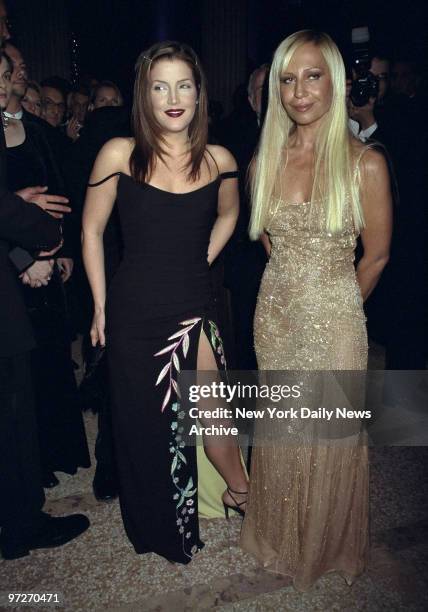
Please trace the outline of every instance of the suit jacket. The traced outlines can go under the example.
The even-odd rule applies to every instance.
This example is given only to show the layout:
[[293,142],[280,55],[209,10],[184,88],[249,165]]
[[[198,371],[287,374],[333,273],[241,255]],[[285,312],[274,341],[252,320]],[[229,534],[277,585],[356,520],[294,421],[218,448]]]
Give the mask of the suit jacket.
[[[64,166],[63,161],[56,151],[55,138],[59,135],[60,142],[65,141],[64,145],[67,149],[66,159],[68,158],[72,148],[67,137],[58,130],[42,119],[30,113],[23,109],[23,115],[22,120],[27,136],[31,139],[41,158],[46,169],[46,185],[48,185],[48,192],[51,194],[61,195],[69,197],[64,180]],[[80,252],[80,225],[77,220],[74,210],[74,204],[71,199],[68,205],[72,208],[72,212],[65,215],[62,221],[63,247],[56,253],[55,257],[75,257],[75,251]]]
[[0,182],[0,228],[0,358],[7,357],[27,351],[35,345],[30,324],[18,283],[17,272],[12,265],[9,259],[10,243],[14,243],[30,250],[51,250],[60,242],[60,227],[57,221],[34,204],[29,204],[5,189],[6,169],[4,133],[0,124]]

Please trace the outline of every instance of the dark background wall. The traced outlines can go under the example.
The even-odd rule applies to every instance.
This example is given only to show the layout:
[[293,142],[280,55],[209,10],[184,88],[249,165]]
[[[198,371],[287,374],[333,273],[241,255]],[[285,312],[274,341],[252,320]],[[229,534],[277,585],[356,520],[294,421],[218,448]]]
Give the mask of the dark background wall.
[[[255,66],[270,59],[277,44],[291,32],[304,27],[317,27],[330,33],[345,51],[349,49],[351,27],[358,25],[369,25],[372,37],[388,54],[403,49],[419,57],[427,57],[426,21],[426,0],[392,2],[388,0],[218,0],[54,0],[8,0],[11,19],[19,44],[24,51],[33,76],[38,79],[53,74],[69,77],[71,73],[71,59],[77,59],[80,75],[88,74],[117,81],[129,97],[133,79],[133,66],[140,51],[159,40],[170,38],[187,42],[200,54],[208,76],[211,98],[220,100],[229,111],[233,92]],[[77,43],[77,58],[71,54],[73,32]]]
[[57,74],[68,77],[70,72],[70,32],[68,16],[65,0],[6,0],[9,16],[11,34],[24,55],[31,69],[31,76],[36,80],[40,80],[48,75]]

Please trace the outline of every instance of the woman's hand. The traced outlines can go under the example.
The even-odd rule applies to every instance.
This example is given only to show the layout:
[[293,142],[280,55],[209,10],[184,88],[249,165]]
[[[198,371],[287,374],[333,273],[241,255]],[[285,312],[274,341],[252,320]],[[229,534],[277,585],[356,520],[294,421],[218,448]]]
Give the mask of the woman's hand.
[[98,343],[104,347],[105,345],[105,311],[100,309],[95,311],[90,331],[91,343],[94,348]]

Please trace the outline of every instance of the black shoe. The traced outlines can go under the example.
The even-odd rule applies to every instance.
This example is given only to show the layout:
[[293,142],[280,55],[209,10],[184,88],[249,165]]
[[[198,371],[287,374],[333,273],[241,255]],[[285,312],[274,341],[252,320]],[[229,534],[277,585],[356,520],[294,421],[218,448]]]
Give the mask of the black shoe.
[[44,488],[52,488],[58,485],[59,481],[55,475],[54,472],[50,471],[43,471],[42,476],[42,484]]
[[95,476],[93,482],[93,489],[96,499],[100,501],[110,501],[114,499],[118,496],[118,485],[114,467],[102,466],[98,463],[96,469]]
[[88,529],[90,523],[87,517],[81,514],[76,514],[63,517],[52,517],[48,514],[42,513],[42,519],[40,525],[36,528],[34,532],[21,539],[16,537],[16,530],[12,533],[7,529],[3,529],[0,536],[0,548],[4,559],[9,560],[27,556],[32,549],[47,548],[51,548],[60,546],[72,540]]
[[235,491],[227,487],[227,492],[235,504],[233,505],[226,503],[223,498],[223,503],[225,514],[226,519],[229,519],[229,510],[233,510],[243,517],[245,516],[245,510],[242,509],[241,506],[247,503],[247,498],[243,499],[242,501],[238,502],[234,495],[239,495],[244,496],[242,495],[248,496],[248,491],[243,492]]

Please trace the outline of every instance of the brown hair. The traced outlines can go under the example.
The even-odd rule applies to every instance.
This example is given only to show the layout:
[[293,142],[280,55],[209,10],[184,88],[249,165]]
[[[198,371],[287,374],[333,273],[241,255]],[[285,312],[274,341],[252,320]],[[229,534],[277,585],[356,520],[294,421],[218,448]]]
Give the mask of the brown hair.
[[190,66],[199,94],[195,114],[189,126],[190,151],[189,170],[188,176],[190,180],[195,181],[199,178],[201,164],[204,158],[207,141],[208,129],[208,111],[206,81],[200,62],[196,54],[188,45],[173,41],[166,41],[152,45],[148,50],[142,52],[137,61],[132,113],[132,123],[135,140],[135,145],[130,158],[130,167],[132,176],[136,181],[141,182],[148,180],[153,172],[156,156],[163,160],[169,153],[161,146],[166,143],[161,133],[161,129],[154,116],[150,95],[150,71],[154,63],[162,59],[172,60],[177,59],[182,60]]
[[[11,59],[4,49],[0,47],[0,63],[3,58],[7,62],[9,69],[10,72],[13,72],[13,63]],[[0,4],[1,2],[1,0],[0,0]]]
[[27,91],[28,89],[32,89],[35,91],[41,96],[41,88],[39,84],[35,81],[28,81],[27,84]]

